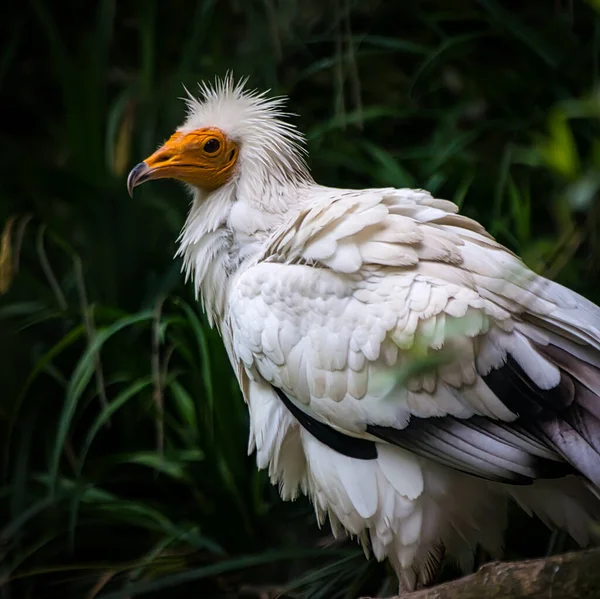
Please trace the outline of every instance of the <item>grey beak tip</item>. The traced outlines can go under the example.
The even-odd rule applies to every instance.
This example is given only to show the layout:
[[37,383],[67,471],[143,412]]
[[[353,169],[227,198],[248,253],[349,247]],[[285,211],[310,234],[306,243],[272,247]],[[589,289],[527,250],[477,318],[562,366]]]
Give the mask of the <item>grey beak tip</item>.
[[130,197],[133,197],[133,189],[138,185],[146,181],[150,170],[148,166],[145,162],[141,162],[134,167],[130,172],[127,179],[127,190]]

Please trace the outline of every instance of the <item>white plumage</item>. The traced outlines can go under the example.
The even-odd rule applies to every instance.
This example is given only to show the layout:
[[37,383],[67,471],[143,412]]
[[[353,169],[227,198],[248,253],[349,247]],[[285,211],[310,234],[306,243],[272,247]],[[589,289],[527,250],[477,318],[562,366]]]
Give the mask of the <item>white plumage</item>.
[[590,522],[600,514],[597,492],[600,485],[600,309],[572,291],[534,274],[474,221],[458,214],[456,205],[416,189],[345,190],[322,187],[313,181],[302,158],[302,137],[283,117],[280,99],[270,100],[227,78],[212,87],[201,85],[201,99],[190,98],[188,118],[169,142],[131,172],[129,187],[157,177],[173,177],[188,182],[194,199],[179,241],[185,272],[193,280],[211,322],[219,328],[251,415],[250,448],[286,500],[307,493],[322,524],[328,518],[334,532],[354,535],[380,559],[389,558],[407,588],[433,581],[444,553],[468,567],[477,545],[500,557],[509,498],[550,525],[566,529],[582,546],[590,542]]

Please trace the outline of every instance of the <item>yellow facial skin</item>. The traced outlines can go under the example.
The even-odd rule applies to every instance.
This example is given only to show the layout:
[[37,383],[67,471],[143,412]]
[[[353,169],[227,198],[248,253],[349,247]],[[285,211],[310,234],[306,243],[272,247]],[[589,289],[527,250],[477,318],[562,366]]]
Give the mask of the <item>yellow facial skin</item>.
[[157,151],[133,168],[128,177],[127,186],[131,196],[135,187],[149,180],[164,178],[173,178],[190,184],[206,191],[214,191],[223,185],[231,176],[239,154],[238,144],[227,138],[221,130],[216,128],[204,128],[185,133],[177,132]]

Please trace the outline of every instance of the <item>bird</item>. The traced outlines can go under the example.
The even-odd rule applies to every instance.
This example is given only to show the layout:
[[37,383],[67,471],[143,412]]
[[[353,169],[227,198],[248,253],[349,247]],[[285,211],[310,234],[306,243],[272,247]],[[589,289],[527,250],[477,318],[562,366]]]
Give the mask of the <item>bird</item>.
[[582,547],[594,543],[593,525],[600,515],[600,308],[579,294],[532,271],[476,221],[460,213],[456,205],[419,188],[342,189],[318,184],[309,172],[306,141],[286,110],[287,98],[249,88],[248,80],[228,76],[199,84],[196,95],[186,90],[186,118],[169,139],[128,173],[128,191],[149,180],[169,178],[182,182],[192,198],[176,249],[186,281],[191,281],[211,327],[218,329],[249,412],[249,453],[255,453],[257,468],[265,470],[285,501],[308,496],[320,527],[328,522],[335,537],[351,536],[379,561],[388,560],[405,592],[434,584],[446,558],[468,572],[479,549],[493,559],[501,559],[509,504],[514,503],[552,528],[565,531]]

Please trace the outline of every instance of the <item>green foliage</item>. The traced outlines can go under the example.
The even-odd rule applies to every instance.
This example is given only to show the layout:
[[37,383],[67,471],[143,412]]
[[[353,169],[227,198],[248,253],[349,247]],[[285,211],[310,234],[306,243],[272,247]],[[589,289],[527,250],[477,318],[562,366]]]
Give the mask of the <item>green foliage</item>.
[[[537,269],[599,302],[598,190],[600,185],[599,98],[597,94],[600,21],[592,1],[562,10],[543,0],[525,2],[413,0],[396,3],[204,0],[75,3],[34,0],[16,9],[0,53],[0,86],[4,98],[0,219],[6,226],[0,250],[1,467],[0,584],[9,597],[112,597],[154,596],[259,597],[261,592],[329,598],[392,592],[386,568],[367,562],[354,544],[328,545],[328,530],[318,531],[306,501],[284,504],[247,453],[247,412],[217,335],[210,330],[173,254],[187,207],[183,191],[171,182],[144,186],[129,200],[124,184],[128,169],[152,151],[181,121],[183,87],[232,69],[258,87],[291,95],[290,108],[308,137],[312,172],[321,183],[346,187],[418,186],[454,201]],[[543,550],[544,535],[528,520],[531,542],[509,532],[508,554],[523,557]]]

